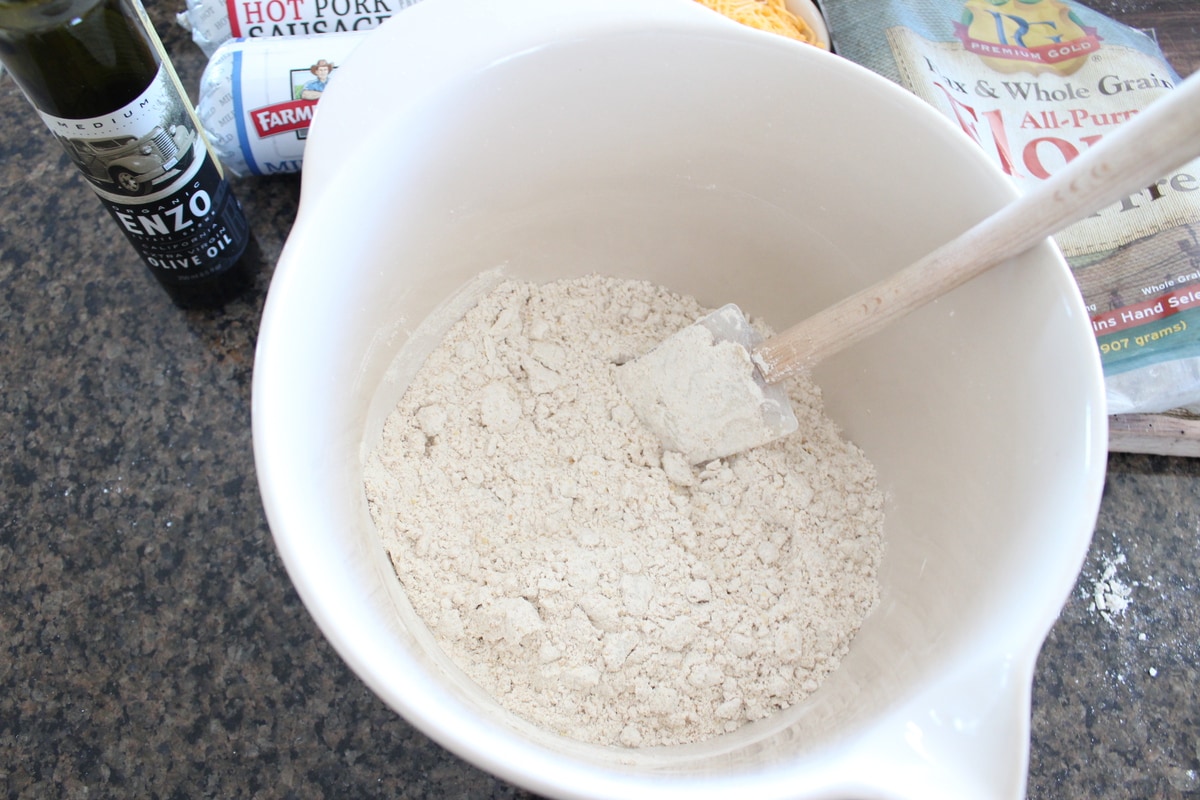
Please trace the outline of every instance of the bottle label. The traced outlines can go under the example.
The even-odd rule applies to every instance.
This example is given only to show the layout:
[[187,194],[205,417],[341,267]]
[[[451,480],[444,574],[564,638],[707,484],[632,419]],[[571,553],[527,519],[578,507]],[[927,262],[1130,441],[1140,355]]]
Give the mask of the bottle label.
[[65,119],[42,113],[43,119],[159,280],[168,284],[183,285],[220,274],[233,265],[245,250],[249,229],[238,204],[199,131],[199,127],[166,68],[160,67],[156,77],[137,100],[104,116],[87,119]]

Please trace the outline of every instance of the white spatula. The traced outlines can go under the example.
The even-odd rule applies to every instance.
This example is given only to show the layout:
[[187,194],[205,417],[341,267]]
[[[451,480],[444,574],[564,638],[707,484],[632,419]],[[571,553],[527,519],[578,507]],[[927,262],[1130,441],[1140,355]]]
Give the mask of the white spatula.
[[618,368],[618,384],[640,419],[663,441],[664,447],[683,453],[693,464],[729,455],[792,433],[797,427],[786,393],[777,383],[868,337],[917,308],[945,294],[997,264],[1023,252],[1071,224],[1150,185],[1176,167],[1200,156],[1200,73],[1158,99],[1041,184],[912,265],[761,342],[736,306],[727,306],[661,343],[655,350]]

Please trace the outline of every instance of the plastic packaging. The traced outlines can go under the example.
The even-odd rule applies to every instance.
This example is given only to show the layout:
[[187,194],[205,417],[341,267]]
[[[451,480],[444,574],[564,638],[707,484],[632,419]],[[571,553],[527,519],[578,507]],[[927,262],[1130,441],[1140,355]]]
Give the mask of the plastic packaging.
[[[835,51],[908,88],[950,118],[1021,187],[1040,181],[1171,88],[1179,79],[1151,38],[1071,0],[880,0],[871,4],[849,0],[823,0]],[[1092,218],[1073,225],[1056,237],[1087,303],[1105,372],[1109,413],[1158,412],[1200,402],[1200,161],[1185,166]],[[1035,325],[1037,320],[1014,320],[1014,324]]]
[[336,79],[336,71],[363,39],[364,33],[317,36],[230,40],[217,49],[202,75],[198,107],[199,119],[218,154],[229,169],[239,175],[265,175],[300,171],[309,127],[325,85]]
[[177,16],[179,23],[191,31],[194,42],[211,58],[219,46],[232,39],[307,36],[366,31],[376,27],[394,14],[414,4],[420,0],[187,0],[186,10]]

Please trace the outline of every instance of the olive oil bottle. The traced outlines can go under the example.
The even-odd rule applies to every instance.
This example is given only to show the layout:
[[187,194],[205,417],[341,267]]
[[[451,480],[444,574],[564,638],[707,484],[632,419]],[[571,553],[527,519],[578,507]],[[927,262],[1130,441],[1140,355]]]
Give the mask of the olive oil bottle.
[[177,305],[187,308],[218,307],[248,287],[254,278],[248,262],[250,234],[244,214],[205,138],[194,111],[139,0],[0,0],[0,60],[87,180],[148,267]]

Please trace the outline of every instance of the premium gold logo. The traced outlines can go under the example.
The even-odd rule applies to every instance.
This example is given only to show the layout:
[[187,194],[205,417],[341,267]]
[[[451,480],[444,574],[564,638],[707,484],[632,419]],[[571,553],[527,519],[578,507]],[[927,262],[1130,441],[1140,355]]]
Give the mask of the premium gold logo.
[[968,52],[974,53],[993,69],[1002,73],[1026,72],[1036,74],[1049,72],[1069,76],[1100,48],[1100,39],[1095,29],[1085,26],[1067,5],[1059,0],[968,0],[964,3],[961,21],[955,24],[956,34]]

